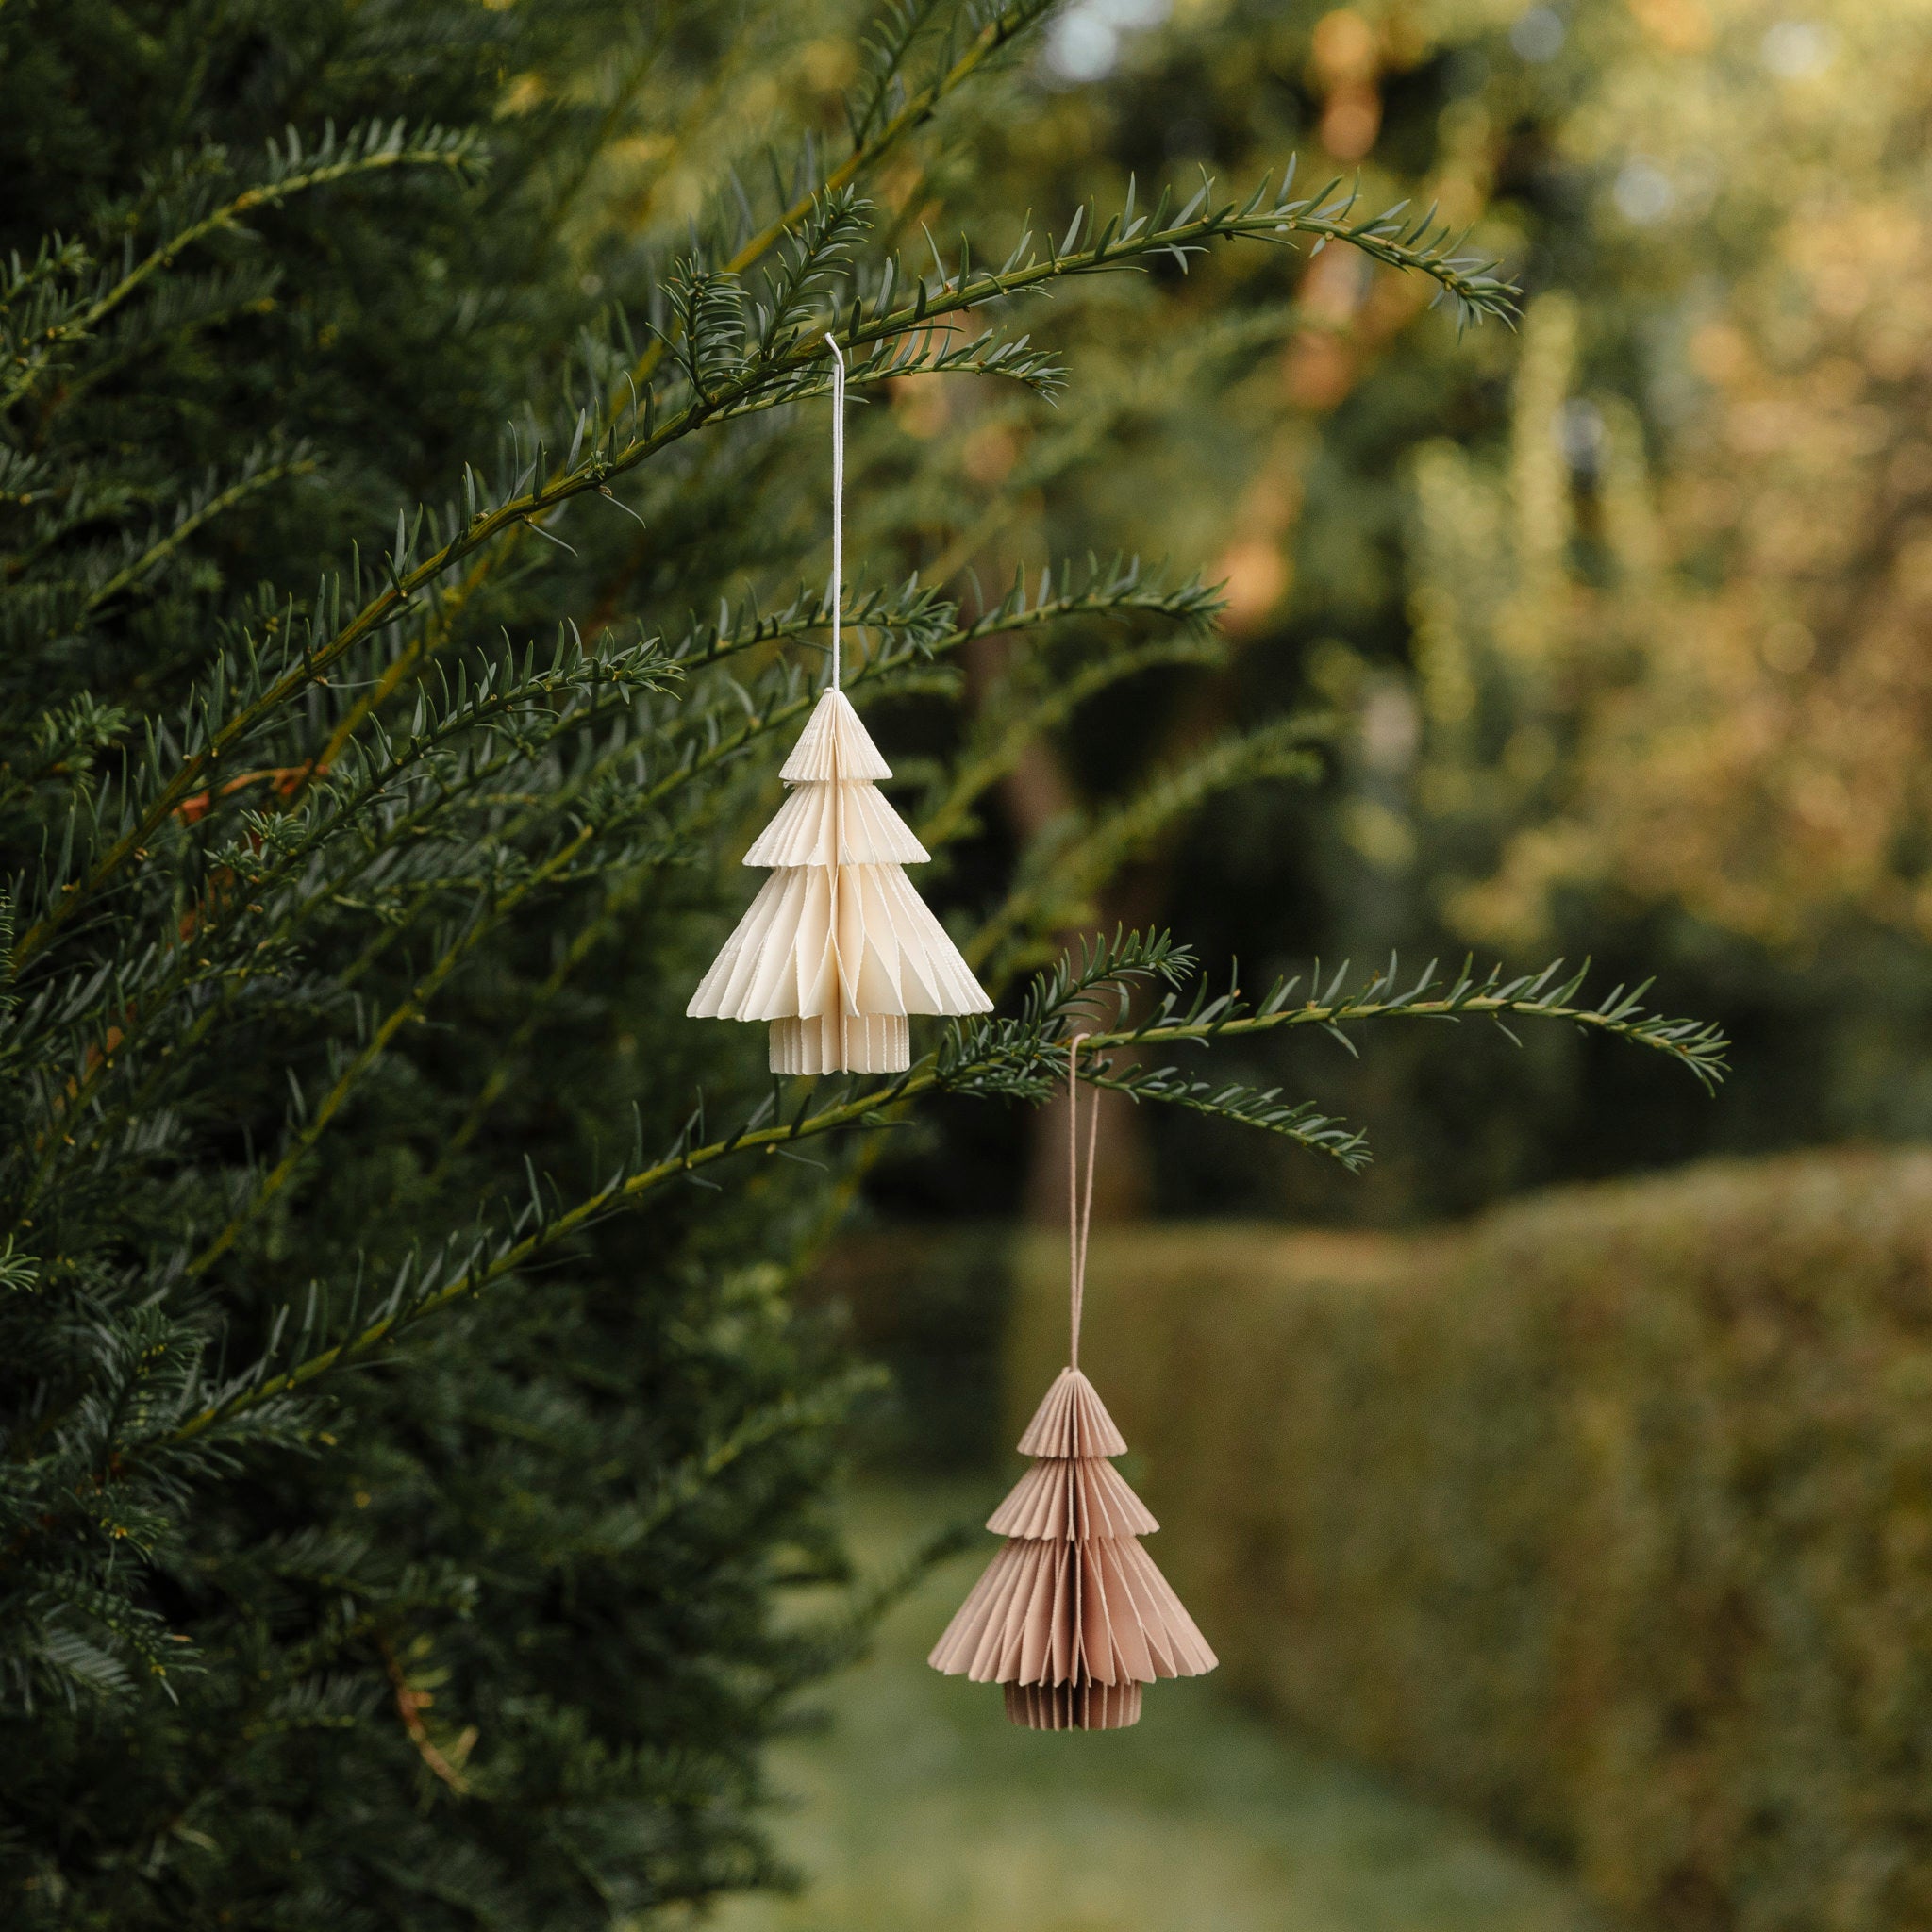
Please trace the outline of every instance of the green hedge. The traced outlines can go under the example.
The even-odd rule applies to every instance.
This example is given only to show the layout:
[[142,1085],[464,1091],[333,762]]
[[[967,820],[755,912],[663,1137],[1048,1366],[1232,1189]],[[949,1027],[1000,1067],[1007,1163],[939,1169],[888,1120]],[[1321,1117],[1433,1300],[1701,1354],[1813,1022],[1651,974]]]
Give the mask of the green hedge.
[[[1750,1932],[1889,1932],[1932,1924],[1932,1153],[1841,1154],[1703,1166],[1666,1178],[1564,1191],[1509,1206],[1465,1228],[1410,1239],[1309,1236],[1245,1226],[1174,1226],[1094,1236],[1083,1358],[1140,1457],[1147,1498],[1166,1526],[1154,1546],[1241,1690],[1376,1763],[1572,1860],[1598,1897],[1642,1925]],[[1014,1415],[1030,1407],[1064,1347],[1064,1257],[1043,1241],[1021,1263],[1009,1391]]]
[[803,1306],[834,1313],[858,1355],[889,1372],[885,1387],[858,1408],[851,1435],[862,1460],[883,1469],[934,1472],[984,1471],[1007,1446],[1000,1412],[1001,1350],[1012,1284],[1015,1241],[1009,1222],[952,1222],[930,1225],[892,1224],[842,1233],[798,1292]]

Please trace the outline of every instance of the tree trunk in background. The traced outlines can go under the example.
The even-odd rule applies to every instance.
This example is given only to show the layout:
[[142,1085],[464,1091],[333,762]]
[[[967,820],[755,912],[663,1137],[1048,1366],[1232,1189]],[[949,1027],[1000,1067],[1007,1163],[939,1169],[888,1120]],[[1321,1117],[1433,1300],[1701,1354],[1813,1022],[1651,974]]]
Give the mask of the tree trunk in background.
[[[1100,1091],[1099,1153],[1094,1174],[1092,1214],[1096,1223],[1122,1222],[1144,1217],[1152,1205],[1151,1158],[1140,1108],[1124,1095]],[[1017,844],[1024,848],[1060,816],[1078,808],[1079,799],[1053,744],[1035,738],[1000,788],[1001,804]],[[1064,1091],[1031,1115],[1031,1141],[1021,1211],[1028,1222],[1043,1224],[1064,1224],[1068,1200],[1068,1121]],[[969,684],[977,693],[1002,670],[1008,644],[1003,637],[990,636],[972,640],[965,650]],[[1149,896],[1137,868],[1132,878],[1124,878],[1103,899],[1102,929],[1111,931],[1117,920],[1131,924],[1145,915],[1134,903]],[[1072,930],[1056,936],[1059,944],[1074,948],[1091,934]]]
[[[1338,250],[1309,263],[1301,291],[1312,323],[1293,337],[1282,359],[1282,379],[1294,425],[1333,412],[1425,302],[1399,276],[1375,276],[1367,262]],[[1306,442],[1292,427],[1279,438],[1278,460],[1255,478],[1241,511],[1241,535],[1209,572],[1226,581],[1229,608],[1224,620],[1235,655],[1262,637],[1291,588],[1292,534],[1300,517]],[[1120,1094],[1103,1092],[1093,1205],[1096,1221],[1144,1219],[1154,1207],[1153,1151],[1141,1109]],[[1078,801],[1054,746],[1036,740],[1003,788],[1003,803],[1016,838],[1025,842]],[[1064,1092],[1037,1113],[1023,1211],[1030,1222],[1058,1225],[1067,1212],[1067,1106]],[[1101,927],[1160,924],[1170,898],[1174,841],[1117,874],[1103,897]],[[1173,720],[1159,762],[1174,762],[1231,723],[1237,692],[1232,658],[1227,670],[1193,684]],[[1336,52],[1330,108],[1341,102],[1361,125],[1363,148],[1372,142],[1381,108],[1375,61],[1357,58],[1352,46]],[[990,676],[1004,658],[1004,640],[987,639],[968,676]],[[1082,934],[1065,934],[1062,943],[1076,943]]]
[[[1309,263],[1299,293],[1311,321],[1291,339],[1280,367],[1292,425],[1331,413],[1425,301],[1402,276],[1377,276],[1362,258],[1339,249]],[[1290,432],[1241,506],[1241,534],[1212,570],[1227,584],[1226,626],[1237,652],[1261,636],[1291,587],[1291,536],[1300,517],[1302,475],[1307,451],[1300,437]],[[1324,142],[1338,156],[1356,158],[1371,145],[1381,116],[1379,54],[1372,37],[1345,15],[1317,42],[1317,66],[1327,95]],[[1100,1093],[1100,1150],[1093,1183],[1093,1217],[1103,1223],[1143,1219],[1154,1208],[1153,1153],[1141,1109],[1121,1094]],[[1054,745],[1036,739],[1001,787],[1001,803],[1017,843],[1024,847],[1081,801]],[[1024,1218],[1037,1224],[1060,1225],[1068,1213],[1067,1107],[1064,1091],[1035,1112],[1023,1203]],[[1117,875],[1101,899],[1101,930],[1158,924],[1170,895],[1171,841]],[[1237,691],[1230,668],[1193,686],[1168,732],[1163,759],[1171,760],[1229,724]],[[969,685],[977,693],[1004,669],[1008,641],[995,635],[972,641],[965,653]],[[1058,934],[1061,945],[1075,945],[1088,934]]]

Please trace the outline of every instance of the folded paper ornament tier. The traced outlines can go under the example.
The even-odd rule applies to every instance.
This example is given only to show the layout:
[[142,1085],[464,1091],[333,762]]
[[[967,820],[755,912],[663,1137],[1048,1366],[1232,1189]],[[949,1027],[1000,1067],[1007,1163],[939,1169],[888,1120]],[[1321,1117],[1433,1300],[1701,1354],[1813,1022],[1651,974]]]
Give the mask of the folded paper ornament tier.
[[929,857],[876,785],[892,774],[840,686],[842,545],[843,362],[828,336],[835,362],[832,675],[780,775],[791,790],[781,808],[745,856],[745,864],[774,869],[691,996],[688,1016],[770,1023],[770,1068],[782,1074],[904,1072],[910,1062],[908,1014],[960,1016],[991,1010],[991,1004],[953,942],[902,870]]
[[1079,1185],[1076,1058],[1070,1057],[1072,1274],[1070,1361],[1052,1385],[1017,1446],[1036,1462],[988,1521],[988,1529],[1008,1538],[928,1657],[935,1669],[1004,1687],[1007,1717],[1017,1725],[1050,1730],[1123,1728],[1140,1720],[1143,1685],[1160,1678],[1197,1675],[1215,1668],[1216,1656],[1139,1540],[1159,1525],[1110,1461],[1128,1447],[1077,1361],[1091,1191],[1093,1125],[1090,1127],[1085,1199]]

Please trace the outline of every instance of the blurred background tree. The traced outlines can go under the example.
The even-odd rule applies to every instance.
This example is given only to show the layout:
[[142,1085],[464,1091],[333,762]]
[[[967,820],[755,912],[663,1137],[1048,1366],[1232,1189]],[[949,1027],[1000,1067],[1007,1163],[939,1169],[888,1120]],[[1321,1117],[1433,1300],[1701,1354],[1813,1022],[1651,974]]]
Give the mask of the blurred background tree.
[[[1575,73],[1586,84],[1554,147],[1595,189],[1589,267],[1565,277],[1582,308],[1554,294],[1533,313],[1516,386],[1507,470],[1431,445],[1415,464],[1414,590],[1422,744],[1411,793],[1417,865],[1452,928],[1477,942],[1574,944],[1584,933],[1641,934],[1753,1020],[1758,1064],[1714,1124],[1716,1144],[1924,1133],[1927,1091],[1913,1074],[1925,1038],[1926,701],[1923,555],[1929,465],[1920,426],[1927,370],[1923,164],[1916,156],[1932,41],[1923,8],[1872,8],[1807,22],[1771,8],[1641,8],[1619,42],[1581,34]],[[1478,618],[1465,591],[1474,571],[1502,592]],[[1602,292],[1628,289],[1620,326],[1606,326]]]
[[[1932,1095],[1917,1076],[1932,1021],[1923,941],[1924,699],[1917,631],[1924,165],[1919,153],[1932,31],[1918,4],[1806,12],[1755,0],[1250,7],[1088,0],[1057,17],[1038,116],[979,132],[979,154],[1015,208],[1042,192],[1199,164],[1238,168],[1287,145],[1380,199],[1433,204],[1521,267],[1535,306],[1523,336],[1462,340],[1413,284],[1350,255],[1230,257],[1136,288],[1110,286],[1089,395],[1116,410],[1109,442],[950,419],[960,454],[1026,482],[996,530],[934,533],[993,558],[1024,541],[1083,541],[1104,521],[1224,579],[1231,659],[1180,700],[1122,703],[1032,757],[1002,801],[1014,834],[1108,795],[1126,771],[1213,725],[1315,695],[1346,718],[1345,749],[1317,793],[1242,793],[1174,831],[1086,912],[1169,916],[1263,978],[1284,963],[1425,945],[1591,955],[1615,979],[1662,969],[1747,1047],[1714,1107],[1581,1040],[1394,1042],[1361,1067],[1318,1043],[1270,1042],[1244,1068],[1387,1127],[1367,1183],[1341,1187],[1258,1144],[1129,1119],[1117,1208],[1398,1221],[1468,1209],[1524,1186],[1729,1151],[1925,1132]],[[895,1173],[881,1199],[923,1211],[1028,1192],[1013,1149],[962,1123],[974,1160]]]

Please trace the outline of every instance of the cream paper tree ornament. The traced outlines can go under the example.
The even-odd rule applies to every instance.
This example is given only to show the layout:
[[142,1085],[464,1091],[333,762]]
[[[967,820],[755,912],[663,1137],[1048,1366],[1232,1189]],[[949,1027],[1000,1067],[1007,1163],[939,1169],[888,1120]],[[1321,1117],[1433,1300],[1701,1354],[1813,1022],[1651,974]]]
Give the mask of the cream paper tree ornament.
[[783,1074],[898,1072],[909,1067],[909,1014],[963,1015],[990,1010],[991,1003],[944,930],[902,870],[929,857],[875,784],[891,774],[841,688],[844,360],[828,336],[834,359],[832,676],[780,776],[791,790],[777,814],[745,855],[744,864],[774,869],[691,996],[687,1015],[770,1023],[770,1069]]
[[934,1669],[1004,1686],[1007,1717],[1017,1725],[1048,1730],[1121,1728],[1139,1722],[1143,1685],[1158,1678],[1202,1674],[1218,1659],[1139,1540],[1159,1526],[1110,1461],[1128,1447],[1077,1363],[1099,1095],[1090,1112],[1085,1186],[1080,1182],[1077,1056],[1081,1035],[1071,1043],[1069,1072],[1071,1283],[1070,1357],[1017,1446],[1036,1461],[986,1524],[1007,1540],[928,1657]]

